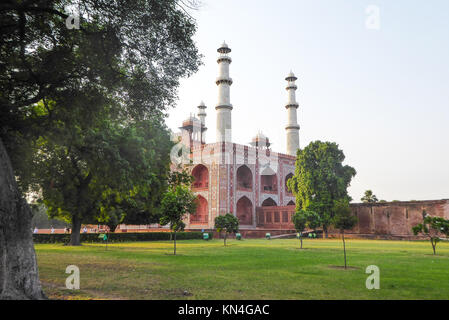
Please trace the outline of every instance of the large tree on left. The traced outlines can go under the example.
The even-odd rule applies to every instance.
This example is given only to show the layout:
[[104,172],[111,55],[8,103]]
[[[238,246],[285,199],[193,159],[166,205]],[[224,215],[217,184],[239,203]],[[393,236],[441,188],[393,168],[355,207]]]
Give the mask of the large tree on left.
[[[148,120],[162,121],[166,107],[174,102],[180,77],[186,77],[197,70],[200,56],[192,39],[196,26],[183,7],[185,2],[175,0],[119,1],[100,0],[68,1],[61,0],[21,1],[5,0],[0,3],[0,299],[35,299],[44,298],[39,282],[35,256],[30,230],[30,210],[22,196],[37,179],[31,162],[35,157],[36,145],[42,142],[67,148],[64,144],[72,133],[77,140],[76,130],[94,130],[85,136],[94,136],[103,118],[115,123],[113,127],[120,130],[115,124]],[[66,27],[67,9],[80,17],[80,29],[70,29]],[[58,131],[66,127],[58,142]],[[83,161],[77,163],[82,167]],[[74,125],[82,123],[82,127]]]

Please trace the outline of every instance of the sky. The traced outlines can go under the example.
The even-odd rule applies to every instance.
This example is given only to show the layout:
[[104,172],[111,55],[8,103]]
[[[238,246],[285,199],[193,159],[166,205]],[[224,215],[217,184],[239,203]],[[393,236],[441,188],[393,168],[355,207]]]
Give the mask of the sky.
[[425,200],[449,198],[449,0],[420,1],[414,0],[300,0],[267,1],[243,0],[203,0],[199,10],[190,12],[197,22],[198,29],[194,39],[203,56],[201,69],[188,79],[182,79],[178,93],[179,99],[175,108],[169,110],[167,125],[175,131],[189,114],[198,112],[196,107],[202,99],[206,105],[207,143],[215,142],[217,90],[215,82],[218,72],[216,49],[225,41],[232,50],[230,72],[233,82],[231,90],[233,142],[245,144],[260,130],[271,140],[273,151],[285,153],[287,113],[285,107],[287,97],[285,76],[292,70],[297,77],[298,122],[301,148],[316,140],[336,142],[346,155],[345,163],[355,168],[357,173],[351,183],[349,193],[355,202],[359,202],[365,190],[370,189],[381,200]]

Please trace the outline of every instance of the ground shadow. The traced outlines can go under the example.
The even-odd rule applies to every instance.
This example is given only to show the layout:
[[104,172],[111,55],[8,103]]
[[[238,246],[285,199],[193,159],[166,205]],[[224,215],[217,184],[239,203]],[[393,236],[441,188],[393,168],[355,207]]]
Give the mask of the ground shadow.
[[347,266],[346,269],[345,268],[344,266],[329,265],[328,268],[340,270],[356,270],[362,269],[359,267],[357,267]]

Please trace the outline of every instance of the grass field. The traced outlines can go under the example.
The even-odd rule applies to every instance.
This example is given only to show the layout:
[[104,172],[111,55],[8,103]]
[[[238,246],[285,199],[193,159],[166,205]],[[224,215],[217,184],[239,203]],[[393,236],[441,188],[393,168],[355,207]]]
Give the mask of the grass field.
[[[54,299],[449,299],[449,243],[439,243],[435,257],[429,242],[362,240],[347,240],[348,265],[356,268],[345,270],[337,267],[344,264],[341,240],[304,240],[304,250],[298,250],[298,240],[293,239],[275,240],[229,240],[229,245],[225,248],[221,239],[211,241],[193,240],[178,241],[178,255],[172,256],[172,242],[166,241],[125,243],[109,245],[108,250],[102,244],[85,244],[80,247],[68,247],[58,244],[36,244],[40,277],[47,295]],[[65,290],[66,267],[73,264],[80,268],[81,289],[77,290]],[[365,286],[366,277],[365,270],[368,265],[377,265],[380,269],[380,290],[368,290]]]

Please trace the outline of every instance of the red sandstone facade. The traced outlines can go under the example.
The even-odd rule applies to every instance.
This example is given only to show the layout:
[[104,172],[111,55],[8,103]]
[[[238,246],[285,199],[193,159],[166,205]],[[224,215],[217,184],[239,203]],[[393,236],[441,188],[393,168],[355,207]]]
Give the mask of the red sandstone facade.
[[198,197],[198,204],[197,212],[188,216],[185,222],[187,229],[195,230],[202,229],[208,230],[213,229],[215,217],[228,213],[234,214],[239,220],[242,229],[266,228],[258,223],[256,212],[261,207],[272,207],[289,205],[294,208],[294,196],[287,190],[286,181],[294,174],[295,157],[284,154],[274,153],[270,149],[241,145],[233,143],[220,142],[222,143],[203,144],[192,148],[191,161],[194,163],[184,165],[191,173],[194,178],[192,190]]

